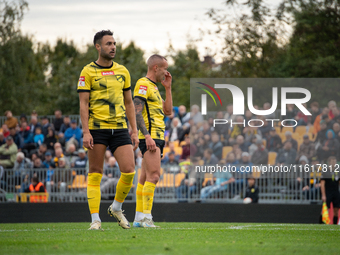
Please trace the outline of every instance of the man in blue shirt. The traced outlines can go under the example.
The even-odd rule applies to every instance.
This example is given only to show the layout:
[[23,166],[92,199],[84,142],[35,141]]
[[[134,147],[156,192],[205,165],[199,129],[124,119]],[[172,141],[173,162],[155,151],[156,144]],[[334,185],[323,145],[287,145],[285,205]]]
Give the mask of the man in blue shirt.
[[78,126],[77,128],[77,124],[75,120],[73,120],[71,121],[71,125],[65,132],[65,139],[67,143],[72,137],[75,138],[78,143],[78,145],[80,144],[80,140],[82,136],[82,131]]

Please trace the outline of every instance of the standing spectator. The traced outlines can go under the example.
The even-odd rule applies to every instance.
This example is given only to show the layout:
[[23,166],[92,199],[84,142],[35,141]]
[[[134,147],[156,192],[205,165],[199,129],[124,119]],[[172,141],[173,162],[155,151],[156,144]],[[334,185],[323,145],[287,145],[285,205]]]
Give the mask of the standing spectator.
[[30,126],[29,124],[30,128],[31,131],[34,135],[36,127],[38,127],[42,128],[41,124],[38,121],[38,120],[37,116],[33,115],[31,117]]
[[[38,177],[37,176],[33,176],[35,177],[32,177],[32,181],[30,185],[24,192],[27,193],[45,193],[46,191],[45,187],[42,182],[40,182]],[[47,202],[47,198],[45,195],[41,195],[37,196],[38,195],[31,195],[30,198],[30,203]]]
[[285,134],[286,139],[284,143],[283,144],[284,147],[285,143],[290,142],[291,142],[292,146],[295,150],[296,152],[298,149],[298,144],[296,140],[292,138],[292,133],[290,131],[286,131]]
[[48,151],[49,150],[53,150],[54,145],[57,141],[55,135],[55,133],[52,127],[49,127],[48,129],[48,133],[45,138],[44,141],[44,142],[47,146]]
[[44,140],[45,139],[43,133],[42,135],[42,131],[40,127],[36,127],[35,130],[34,142],[37,146],[41,146],[39,145],[43,144]]
[[16,128],[18,124],[18,122],[17,118],[13,117],[12,112],[9,110],[7,110],[4,115],[5,115],[7,119],[6,119],[5,123],[9,129],[14,128]]
[[[337,160],[334,156],[330,156],[332,157],[329,157],[327,163],[329,167],[328,168],[326,172],[322,172],[321,181],[321,189],[322,201],[326,203],[328,208],[330,208],[330,204],[333,203],[333,216],[333,224],[337,225],[338,221],[338,213],[340,205],[339,183],[339,173],[334,171]],[[322,217],[320,217],[320,223],[322,223]]]
[[57,132],[59,132],[61,128],[61,126],[63,123],[63,119],[61,110],[57,110],[54,112],[55,118],[53,122],[54,128],[54,130]]
[[65,134],[65,139],[66,143],[70,141],[70,143],[74,143],[76,140],[76,147],[79,147],[80,145],[80,140],[82,136],[82,131],[78,126],[77,128],[77,124],[75,120],[72,120],[71,123],[71,127],[66,130],[64,136]]
[[283,164],[284,165],[294,164],[297,156],[297,152],[292,146],[292,142],[290,141],[286,141],[282,148],[279,152],[276,158],[276,164],[279,165]]
[[220,138],[218,133],[217,132],[213,132],[211,136],[211,140],[212,140],[209,146],[212,150],[214,155],[220,160],[222,157],[223,145],[220,141]]
[[0,149],[0,166],[4,167],[5,168],[12,168],[16,159],[16,155],[18,151],[18,149],[11,136],[8,136],[6,139],[6,143],[1,146]]
[[267,150],[270,152],[278,152],[282,146],[282,141],[280,136],[276,133],[276,129],[273,127],[272,126],[270,133],[269,132],[269,137],[267,139]]
[[48,129],[51,127],[51,123],[50,125],[49,120],[47,116],[43,116],[41,120],[42,124],[42,133],[44,136],[45,137],[46,137],[48,133]]
[[24,141],[22,137],[16,130],[16,128],[11,128],[10,130],[10,134],[12,137],[14,141],[17,146],[17,147],[20,151],[23,147],[24,143]]
[[251,199],[251,203],[258,203],[259,197],[259,189],[256,185],[255,187],[255,178],[251,176],[250,176],[247,181],[248,183],[247,190],[246,188],[245,198],[249,198]]
[[298,156],[297,156],[296,160],[300,159],[303,155],[307,157],[307,159],[311,162],[313,157],[316,155],[315,146],[313,142],[311,141],[310,140],[308,135],[307,134],[303,136],[303,142],[300,146],[300,148],[298,152]]
[[253,154],[251,158],[251,162],[256,165],[263,164],[268,164],[268,152],[265,148],[263,144],[261,139],[257,139],[256,141],[257,149]]
[[75,160],[74,165],[75,168],[81,168],[85,169],[87,163],[88,157],[87,159],[86,153],[84,149],[79,149],[78,152],[78,158]]

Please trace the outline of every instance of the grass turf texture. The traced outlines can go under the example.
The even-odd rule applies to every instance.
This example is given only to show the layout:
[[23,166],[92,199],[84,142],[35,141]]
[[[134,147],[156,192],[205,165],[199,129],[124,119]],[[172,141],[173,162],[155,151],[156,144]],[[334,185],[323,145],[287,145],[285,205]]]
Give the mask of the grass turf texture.
[[135,229],[125,230],[121,228],[114,222],[102,222],[103,231],[88,231],[89,223],[38,223],[16,224],[0,224],[0,254],[7,254],[118,254],[237,254],[340,254],[339,242],[340,232],[340,226],[332,225],[281,224],[217,223],[157,223],[162,227],[158,229]]

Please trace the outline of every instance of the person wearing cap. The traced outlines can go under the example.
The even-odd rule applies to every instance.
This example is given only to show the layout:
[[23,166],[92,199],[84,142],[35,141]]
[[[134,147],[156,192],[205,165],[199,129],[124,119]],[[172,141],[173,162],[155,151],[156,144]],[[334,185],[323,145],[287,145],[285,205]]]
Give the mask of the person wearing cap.
[[1,146],[0,149],[0,166],[4,167],[5,168],[12,168],[14,165],[16,159],[16,155],[18,151],[17,145],[15,144],[13,139],[12,136],[8,136],[6,139],[6,143]]
[[298,149],[298,144],[296,140],[292,138],[292,132],[288,131],[286,131],[285,134],[286,139],[284,143],[283,144],[284,147],[285,143],[289,141],[290,142],[291,142],[293,148],[297,151]]
[[270,152],[278,152],[282,146],[282,141],[280,136],[276,133],[276,130],[273,126],[270,131],[269,136],[267,139],[267,150]]
[[13,117],[12,112],[9,110],[8,110],[3,114],[5,115],[7,119],[6,119],[5,123],[8,127],[9,129],[14,128],[16,128],[18,124],[18,122],[17,118]]
[[44,164],[49,166],[49,168],[55,168],[55,166],[56,166],[54,161],[52,157],[52,153],[49,151],[48,150],[45,154],[45,160],[43,162]]
[[80,144],[80,140],[82,136],[82,130],[77,126],[77,122],[74,120],[72,120],[71,123],[70,127],[66,130],[64,135],[65,137],[65,141],[68,142],[69,142],[71,138],[73,138],[77,141],[78,145],[77,143],[78,147]]
[[316,155],[315,144],[311,141],[310,140],[308,135],[306,133],[303,137],[303,142],[300,146],[296,160],[298,160],[302,157],[300,156],[306,156],[309,161],[311,161],[312,157],[313,157]]
[[[80,168],[85,169],[87,162],[88,158],[87,158],[85,150],[81,148],[81,149],[78,150],[78,158],[75,160],[74,165],[75,168]],[[86,171],[82,172],[85,173],[85,172]]]

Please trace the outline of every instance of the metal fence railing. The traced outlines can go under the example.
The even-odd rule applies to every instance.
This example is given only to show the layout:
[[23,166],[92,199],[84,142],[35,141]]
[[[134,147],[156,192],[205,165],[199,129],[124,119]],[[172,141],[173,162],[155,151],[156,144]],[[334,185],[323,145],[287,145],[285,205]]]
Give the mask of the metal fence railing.
[[[178,167],[163,165],[159,182],[156,186],[155,197],[155,202],[175,202],[184,201],[193,202],[197,201],[204,202],[242,203],[246,193],[248,185],[248,178],[251,174],[255,179],[255,185],[258,189],[259,193],[259,203],[288,203],[292,204],[315,203],[321,202],[320,185],[319,179],[321,173],[302,173],[298,172],[286,173],[281,173],[265,172],[262,170],[250,173],[238,171],[230,173],[218,172],[198,172],[195,168],[191,166],[186,169]],[[20,171],[15,171],[11,169],[4,169],[0,170],[0,202],[32,202],[25,192],[31,183],[32,177],[37,176],[39,180],[43,183],[46,189],[47,197],[42,199],[49,202],[86,202],[87,174],[86,169],[69,168],[67,169],[27,169]],[[112,169],[111,173],[106,171],[102,179],[101,186],[102,200],[113,200],[115,193],[115,188],[120,175],[119,171]],[[127,197],[127,201],[135,201],[135,188],[137,184],[137,178],[140,173],[140,169],[136,169],[136,173],[133,187]]]
[[[78,124],[79,126],[81,122],[80,118],[80,115],[67,115],[69,116],[71,120],[75,120]],[[4,124],[7,118],[5,117],[7,116],[0,116],[0,127]],[[55,116],[53,115],[46,115],[46,116],[51,124],[52,122],[53,124],[53,122],[55,118]],[[30,115],[29,115],[26,116],[28,122],[29,124],[31,117]],[[19,120],[18,121],[20,120],[20,116],[13,116],[15,117]],[[39,116],[40,119],[43,116]]]

